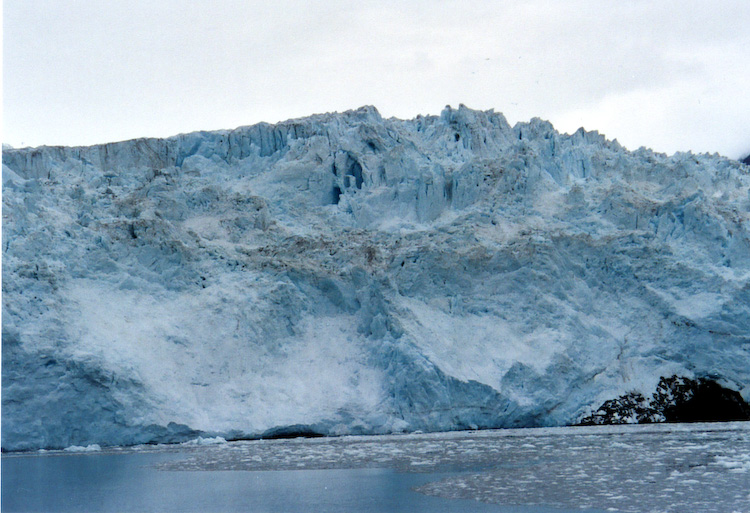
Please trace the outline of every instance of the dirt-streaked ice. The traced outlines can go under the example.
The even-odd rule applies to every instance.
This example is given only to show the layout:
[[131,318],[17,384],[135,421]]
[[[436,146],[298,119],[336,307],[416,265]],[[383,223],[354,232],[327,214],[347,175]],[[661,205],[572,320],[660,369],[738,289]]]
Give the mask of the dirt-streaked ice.
[[242,128],[77,148],[51,147],[3,150],[3,448],[11,450],[245,437],[290,433],[359,434],[497,427],[560,425],[576,421],[606,400],[634,390],[650,394],[661,376],[709,377],[750,396],[750,179],[747,166],[719,156],[628,151],[595,132],[557,133],[549,123],[537,119],[510,127],[501,114],[461,108],[411,120],[382,119],[374,108]]

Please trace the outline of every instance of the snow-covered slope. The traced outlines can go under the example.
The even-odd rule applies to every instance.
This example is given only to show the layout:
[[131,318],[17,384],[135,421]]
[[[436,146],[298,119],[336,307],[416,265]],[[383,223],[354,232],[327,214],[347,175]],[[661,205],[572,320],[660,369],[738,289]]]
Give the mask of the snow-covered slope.
[[670,157],[642,149],[631,153],[595,132],[557,133],[549,123],[537,119],[510,127],[501,114],[461,108],[411,120],[384,119],[371,107],[268,125],[76,148],[9,149],[3,152],[3,298],[2,447],[9,449],[182,440],[201,434],[241,437],[305,431],[330,434],[567,424],[581,419],[607,400],[632,391],[652,392],[662,376],[708,377],[750,396],[750,167],[718,156],[679,154]]

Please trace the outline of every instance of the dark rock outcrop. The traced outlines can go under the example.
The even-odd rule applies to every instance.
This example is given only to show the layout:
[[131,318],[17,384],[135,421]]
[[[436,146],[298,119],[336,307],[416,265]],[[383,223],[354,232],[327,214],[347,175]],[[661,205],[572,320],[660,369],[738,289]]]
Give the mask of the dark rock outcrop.
[[580,425],[590,425],[667,422],[702,422],[750,420],[750,407],[737,391],[728,389],[709,379],[701,378],[694,380],[685,377],[674,376],[661,379],[651,399],[646,399],[642,394],[635,392],[624,395],[616,399],[606,401],[597,411],[581,420]]

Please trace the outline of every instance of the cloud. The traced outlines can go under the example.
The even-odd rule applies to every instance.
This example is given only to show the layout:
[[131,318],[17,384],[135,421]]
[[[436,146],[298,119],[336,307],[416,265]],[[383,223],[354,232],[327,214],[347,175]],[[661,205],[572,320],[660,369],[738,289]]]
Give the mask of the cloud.
[[[437,112],[448,103],[503,111],[511,121],[544,117],[565,128],[577,121],[625,140],[637,132],[653,138],[639,143],[662,149],[706,147],[729,153],[741,143],[726,141],[747,136],[748,126],[738,113],[746,107],[742,86],[749,78],[743,68],[742,51],[750,45],[745,27],[750,19],[750,4],[743,0],[707,1],[620,2],[595,0],[477,1],[316,1],[249,2],[236,0],[197,2],[132,0],[127,2],[13,0],[5,2],[5,133],[9,142],[83,144],[147,135],[164,136],[189,130],[222,128],[375,104],[383,114],[404,117]],[[712,125],[711,135],[697,123],[684,123],[684,117]],[[652,115],[635,120],[638,110]],[[668,124],[683,124],[669,131]]]

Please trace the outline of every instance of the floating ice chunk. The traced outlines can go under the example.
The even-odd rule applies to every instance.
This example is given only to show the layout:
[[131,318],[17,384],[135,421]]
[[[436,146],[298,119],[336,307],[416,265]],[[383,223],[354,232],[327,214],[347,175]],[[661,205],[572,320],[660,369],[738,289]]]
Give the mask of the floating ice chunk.
[[183,443],[183,445],[201,445],[199,446],[208,445],[219,445],[228,443],[226,439],[222,437],[218,436],[214,437],[207,437],[205,438],[200,436],[196,438]]
[[728,469],[732,472],[742,473],[746,472],[750,472],[750,454],[738,454],[730,456],[717,456],[715,464]]
[[99,444],[90,444],[86,446],[79,446],[75,445],[65,448],[64,451],[69,452],[97,452],[102,450]]

